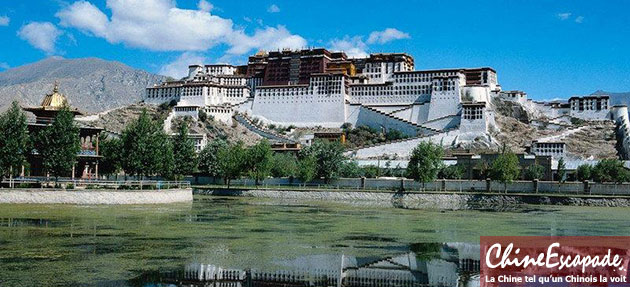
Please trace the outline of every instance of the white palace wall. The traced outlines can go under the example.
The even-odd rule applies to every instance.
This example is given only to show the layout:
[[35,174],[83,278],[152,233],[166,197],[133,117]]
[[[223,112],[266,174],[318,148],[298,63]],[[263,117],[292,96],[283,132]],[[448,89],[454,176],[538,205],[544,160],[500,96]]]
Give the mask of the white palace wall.
[[456,128],[460,125],[460,115],[450,115],[437,119],[421,123],[421,125],[434,129],[439,130],[444,130]]
[[607,109],[605,109],[600,110],[590,110],[578,111],[570,110],[570,116],[572,117],[579,118],[585,120],[602,120],[606,119],[607,114],[608,116],[609,110]]
[[402,86],[390,83],[384,83],[386,84],[354,85],[350,86],[350,92],[349,101],[352,103],[360,103],[366,105],[408,105],[417,102],[428,102],[431,96],[430,93],[420,93],[419,91],[402,89],[407,86]]
[[335,127],[339,127],[346,121],[345,106],[346,96],[345,79],[343,75],[335,75],[331,76],[312,76],[310,85],[274,86],[264,86],[257,88],[256,93],[252,107],[252,116],[261,118],[264,122],[285,125],[293,125],[301,127],[312,126]]
[[264,122],[285,125],[293,125],[301,127],[312,126],[337,127],[341,126],[345,122],[344,101],[344,97],[342,94],[330,95],[320,95],[307,94],[303,95],[296,95],[288,97],[268,96],[257,95],[254,99],[252,107],[252,116],[260,117]]
[[628,112],[628,108],[625,106],[612,106],[610,114],[611,119],[615,121],[617,125],[617,133],[622,141],[621,143],[622,153],[625,159],[630,159],[630,121]]
[[368,126],[379,131],[383,129],[387,130],[396,129],[408,136],[416,136],[419,132],[418,127],[409,122],[406,122],[365,106],[348,104],[347,107],[347,112],[348,116],[345,121],[351,123],[354,127],[361,126]]
[[462,86],[461,89],[461,94],[465,101],[480,102],[490,102],[491,95],[491,91],[489,86]]
[[415,123],[415,119],[413,117],[413,106],[408,107],[403,109],[400,109],[390,114],[393,116],[410,121]]
[[458,84],[453,85],[452,87],[442,88],[447,90],[434,90],[440,88],[435,87],[431,97],[431,99],[427,121],[429,121],[451,115],[455,115],[459,113],[461,103],[460,88]]

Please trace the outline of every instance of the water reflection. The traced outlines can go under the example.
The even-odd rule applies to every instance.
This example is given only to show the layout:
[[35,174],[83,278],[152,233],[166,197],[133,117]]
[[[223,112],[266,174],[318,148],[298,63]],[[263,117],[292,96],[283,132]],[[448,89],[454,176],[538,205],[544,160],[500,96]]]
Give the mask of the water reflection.
[[364,257],[339,254],[330,254],[303,256],[290,260],[281,261],[277,264],[284,267],[276,270],[264,270],[229,268],[208,263],[190,263],[181,269],[175,271],[146,273],[131,281],[132,285],[139,286],[219,286],[240,287],[269,286],[398,286],[434,286],[438,287],[463,286],[479,286],[479,245],[466,243],[420,243],[411,245],[409,252],[383,257]]

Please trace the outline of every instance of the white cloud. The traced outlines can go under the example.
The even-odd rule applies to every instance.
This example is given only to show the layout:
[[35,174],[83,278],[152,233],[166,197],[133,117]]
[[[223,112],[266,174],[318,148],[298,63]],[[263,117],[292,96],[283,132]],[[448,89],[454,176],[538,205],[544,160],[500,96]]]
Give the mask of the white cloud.
[[394,40],[410,38],[410,35],[394,28],[388,28],[381,31],[375,31],[371,32],[366,42],[364,41],[362,36],[345,36],[341,39],[334,39],[329,42],[331,50],[344,51],[349,57],[356,58],[364,57],[368,56],[368,51],[369,49],[368,44],[384,44]]
[[569,19],[571,15],[571,13],[566,12],[564,13],[558,13],[557,16],[559,19],[563,21]]
[[[198,1],[198,10],[182,9],[175,7],[175,1],[169,0],[107,0],[106,7],[112,11],[109,18],[97,7],[89,2],[83,1],[76,2],[59,11],[56,15],[64,26],[73,27],[98,37],[104,38],[111,43],[121,43],[131,47],[142,48],[155,51],[205,51],[219,44],[228,44],[230,53],[237,53],[244,54],[255,48],[261,49],[306,46],[306,40],[298,35],[294,35],[282,26],[265,28],[257,31],[251,37],[242,30],[234,28],[232,20],[210,14],[211,4],[204,0]],[[246,41],[241,43],[236,39]]]
[[371,32],[366,43],[371,44],[375,43],[384,44],[393,40],[406,39],[410,38],[409,34],[401,31],[394,28],[388,28],[382,31],[375,31]]
[[22,26],[18,32],[18,36],[22,39],[25,40],[34,47],[43,51],[47,53],[47,54],[51,54],[55,52],[55,45],[58,37],[64,33],[55,27],[56,26],[49,22],[32,22],[28,24],[23,26]]
[[575,18],[575,22],[578,23],[583,23],[584,19],[584,18],[583,16],[579,16]]
[[210,12],[215,7],[211,3],[205,0],[200,0],[197,5],[198,9],[205,12]]
[[285,48],[296,49],[300,49],[307,46],[307,41],[299,35],[294,35],[282,25],[275,27],[267,27],[264,29],[257,29],[252,37],[247,35],[241,30],[233,33],[228,41],[232,47],[227,50],[228,54],[235,54],[239,55],[244,54],[251,50],[256,49],[272,50]]
[[74,27],[85,32],[89,32],[96,36],[103,37],[107,37],[108,33],[108,27],[109,21],[107,17],[100,9],[88,2],[84,1],[79,1],[56,13],[55,16],[61,19],[60,24],[66,27]]
[[179,79],[187,75],[188,70],[188,66],[196,64],[202,65],[208,62],[208,59],[204,56],[200,54],[193,52],[184,52],[173,61],[169,63],[162,66],[157,74],[168,76]]
[[280,8],[275,4],[270,5],[267,9],[267,12],[272,13],[276,13],[280,12]]
[[8,26],[10,22],[10,18],[7,16],[0,16],[0,26]]
[[342,39],[334,39],[330,42],[330,46],[331,50],[338,51],[344,51],[349,57],[354,58],[366,57],[368,54],[367,52],[368,48],[367,46],[360,36],[356,36],[352,37],[346,36]]
[[8,63],[4,62],[0,62],[0,69],[1,69],[5,70],[10,68],[10,65]]

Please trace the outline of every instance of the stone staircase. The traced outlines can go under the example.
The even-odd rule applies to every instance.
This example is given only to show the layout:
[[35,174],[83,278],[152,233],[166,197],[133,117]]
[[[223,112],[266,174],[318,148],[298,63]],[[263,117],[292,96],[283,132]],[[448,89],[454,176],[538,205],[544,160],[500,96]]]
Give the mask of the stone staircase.
[[233,116],[234,120],[245,127],[252,132],[257,134],[273,143],[296,143],[296,141],[291,139],[287,137],[276,133],[267,129],[261,127],[255,124],[245,115],[241,113],[235,112]]
[[412,106],[415,104],[411,104],[407,105],[403,108],[402,108],[389,112],[389,114],[393,114],[392,115],[398,112],[400,112],[414,107]]
[[369,106],[361,105],[361,107],[380,114],[395,120],[400,121],[404,123],[415,127],[418,131],[418,132],[424,134],[422,135],[426,135],[428,134],[424,132],[429,130],[429,133],[441,133],[442,131],[437,129],[426,126],[425,126],[421,124],[414,123],[410,121],[379,110],[371,107]]
[[163,126],[164,131],[168,134],[169,134],[173,131],[171,131],[172,125],[172,121],[174,117],[174,108],[172,108],[164,121]]

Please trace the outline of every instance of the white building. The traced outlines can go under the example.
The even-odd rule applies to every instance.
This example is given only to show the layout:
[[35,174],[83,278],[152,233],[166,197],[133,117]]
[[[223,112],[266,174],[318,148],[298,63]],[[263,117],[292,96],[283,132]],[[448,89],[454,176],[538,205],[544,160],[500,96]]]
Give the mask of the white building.
[[555,159],[557,159],[565,157],[567,149],[566,148],[566,144],[563,142],[543,141],[543,142],[534,140],[536,141],[532,141],[530,152],[535,155],[540,156],[550,156]]
[[166,82],[146,89],[145,102],[157,104],[173,101],[177,101],[177,105],[173,108],[174,117],[186,116],[190,116],[197,119],[199,111],[203,111],[217,119],[226,122],[230,122],[232,110],[231,105],[239,104],[251,98],[251,89],[249,86],[249,79],[243,75],[236,75],[236,67],[229,65],[191,65],[189,68],[189,75],[181,80],[170,82]]
[[414,71],[414,62],[412,57],[403,53],[389,53],[385,54],[381,53],[382,54],[371,54],[366,60],[365,66],[362,70],[361,74],[367,77],[369,83],[383,83],[391,80],[392,75],[396,72]]
[[464,133],[471,132],[487,132],[488,128],[488,125],[486,109],[486,102],[478,102],[476,103],[466,103],[462,104],[461,120],[460,125],[460,131]]
[[501,91],[499,94],[500,97],[505,100],[515,102],[523,103],[527,102],[527,95],[525,92],[516,90],[512,90],[510,91]]
[[[175,100],[177,104],[174,109],[173,116],[190,116],[197,119],[200,110],[218,120],[229,122],[235,110],[260,119],[263,123],[281,125],[338,127],[347,122],[355,126],[366,125],[379,129],[396,129],[410,136],[438,132],[459,127],[463,103],[484,103],[484,112],[491,95],[500,91],[495,70],[489,67],[415,71],[413,58],[404,53],[373,54],[366,58],[336,63],[330,72],[309,74],[308,83],[273,85],[265,85],[260,71],[264,71],[265,60],[258,61],[246,72],[259,71],[249,76],[240,74],[239,67],[228,65],[190,65],[188,76],[179,81],[164,83],[147,89],[145,101],[158,104]],[[486,132],[488,119],[484,118],[477,122],[466,121],[467,129]],[[273,73],[282,72],[282,65],[274,67]]]
[[570,116],[586,120],[605,120],[608,115],[610,107],[609,102],[609,96],[605,95],[592,95],[590,96],[576,97],[572,97],[569,99],[570,111]]

